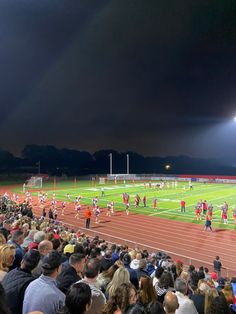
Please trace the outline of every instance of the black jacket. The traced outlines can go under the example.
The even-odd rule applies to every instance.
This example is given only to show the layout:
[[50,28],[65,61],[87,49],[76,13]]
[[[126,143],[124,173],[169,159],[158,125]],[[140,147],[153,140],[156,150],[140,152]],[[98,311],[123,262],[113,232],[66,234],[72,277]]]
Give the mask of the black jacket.
[[107,258],[103,257],[101,260],[101,267],[100,272],[102,272],[108,270],[113,264],[112,260],[111,258]]
[[22,310],[24,295],[26,289],[30,283],[31,282],[36,278],[27,270],[19,268],[15,268],[6,274],[2,282],[6,295],[7,303],[10,309],[11,313],[16,314],[22,314]]
[[58,288],[64,293],[66,294],[71,285],[76,282],[82,279],[78,274],[77,276],[76,270],[70,265],[66,265],[56,279]]

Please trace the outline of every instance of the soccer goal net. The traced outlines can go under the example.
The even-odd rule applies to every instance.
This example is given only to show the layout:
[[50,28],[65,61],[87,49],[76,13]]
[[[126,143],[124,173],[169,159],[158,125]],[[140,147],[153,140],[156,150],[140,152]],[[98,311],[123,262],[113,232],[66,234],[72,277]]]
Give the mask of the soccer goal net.
[[99,184],[104,185],[106,182],[106,178],[104,177],[99,177]]
[[32,177],[23,184],[23,188],[23,192],[25,192],[24,190],[27,189],[37,189],[42,188],[42,177],[36,177],[34,176]]

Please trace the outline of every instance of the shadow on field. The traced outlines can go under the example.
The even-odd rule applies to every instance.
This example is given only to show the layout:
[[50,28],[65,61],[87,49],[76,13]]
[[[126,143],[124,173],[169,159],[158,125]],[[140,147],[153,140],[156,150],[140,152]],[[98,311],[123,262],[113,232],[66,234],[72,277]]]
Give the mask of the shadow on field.
[[221,232],[226,231],[229,229],[217,228],[213,231],[217,232]]
[[98,229],[104,227],[100,225],[94,225],[96,226],[92,226],[91,229]]

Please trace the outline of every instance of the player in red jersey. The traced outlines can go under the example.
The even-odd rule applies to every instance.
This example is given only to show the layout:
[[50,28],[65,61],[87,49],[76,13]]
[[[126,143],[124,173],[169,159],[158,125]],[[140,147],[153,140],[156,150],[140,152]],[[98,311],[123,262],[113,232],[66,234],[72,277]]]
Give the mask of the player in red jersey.
[[181,212],[185,212],[185,207],[186,203],[185,200],[181,200],[180,204],[181,206]]
[[208,207],[208,217],[211,221],[212,220],[213,212],[213,208],[212,204],[209,204]]
[[144,195],[143,200],[143,207],[146,207],[146,195]]
[[198,206],[198,203],[195,207],[195,215],[196,213],[195,219],[197,220],[201,220],[201,208],[202,207]]
[[155,196],[153,199],[153,205],[155,211],[157,208],[157,199]]
[[205,199],[204,202],[202,202],[203,215],[206,216],[208,207],[207,201]]

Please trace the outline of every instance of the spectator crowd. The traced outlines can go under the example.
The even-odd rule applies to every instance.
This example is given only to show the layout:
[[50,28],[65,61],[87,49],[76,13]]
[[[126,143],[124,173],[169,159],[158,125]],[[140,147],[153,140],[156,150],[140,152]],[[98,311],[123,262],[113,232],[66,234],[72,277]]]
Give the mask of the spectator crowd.
[[69,228],[55,220],[47,218],[43,216],[39,218],[34,217],[32,209],[27,203],[16,205],[8,195],[2,195],[0,199],[0,314],[7,314],[99,314],[148,313],[173,314],[219,314],[236,313],[236,278],[226,278],[221,275],[222,264],[219,256],[215,257],[213,264],[214,271],[210,272],[203,266],[197,269],[193,265],[185,266],[181,260],[174,260],[164,252],[150,252],[146,250],[132,249],[125,245],[108,243],[97,236],[92,238],[79,231]]

